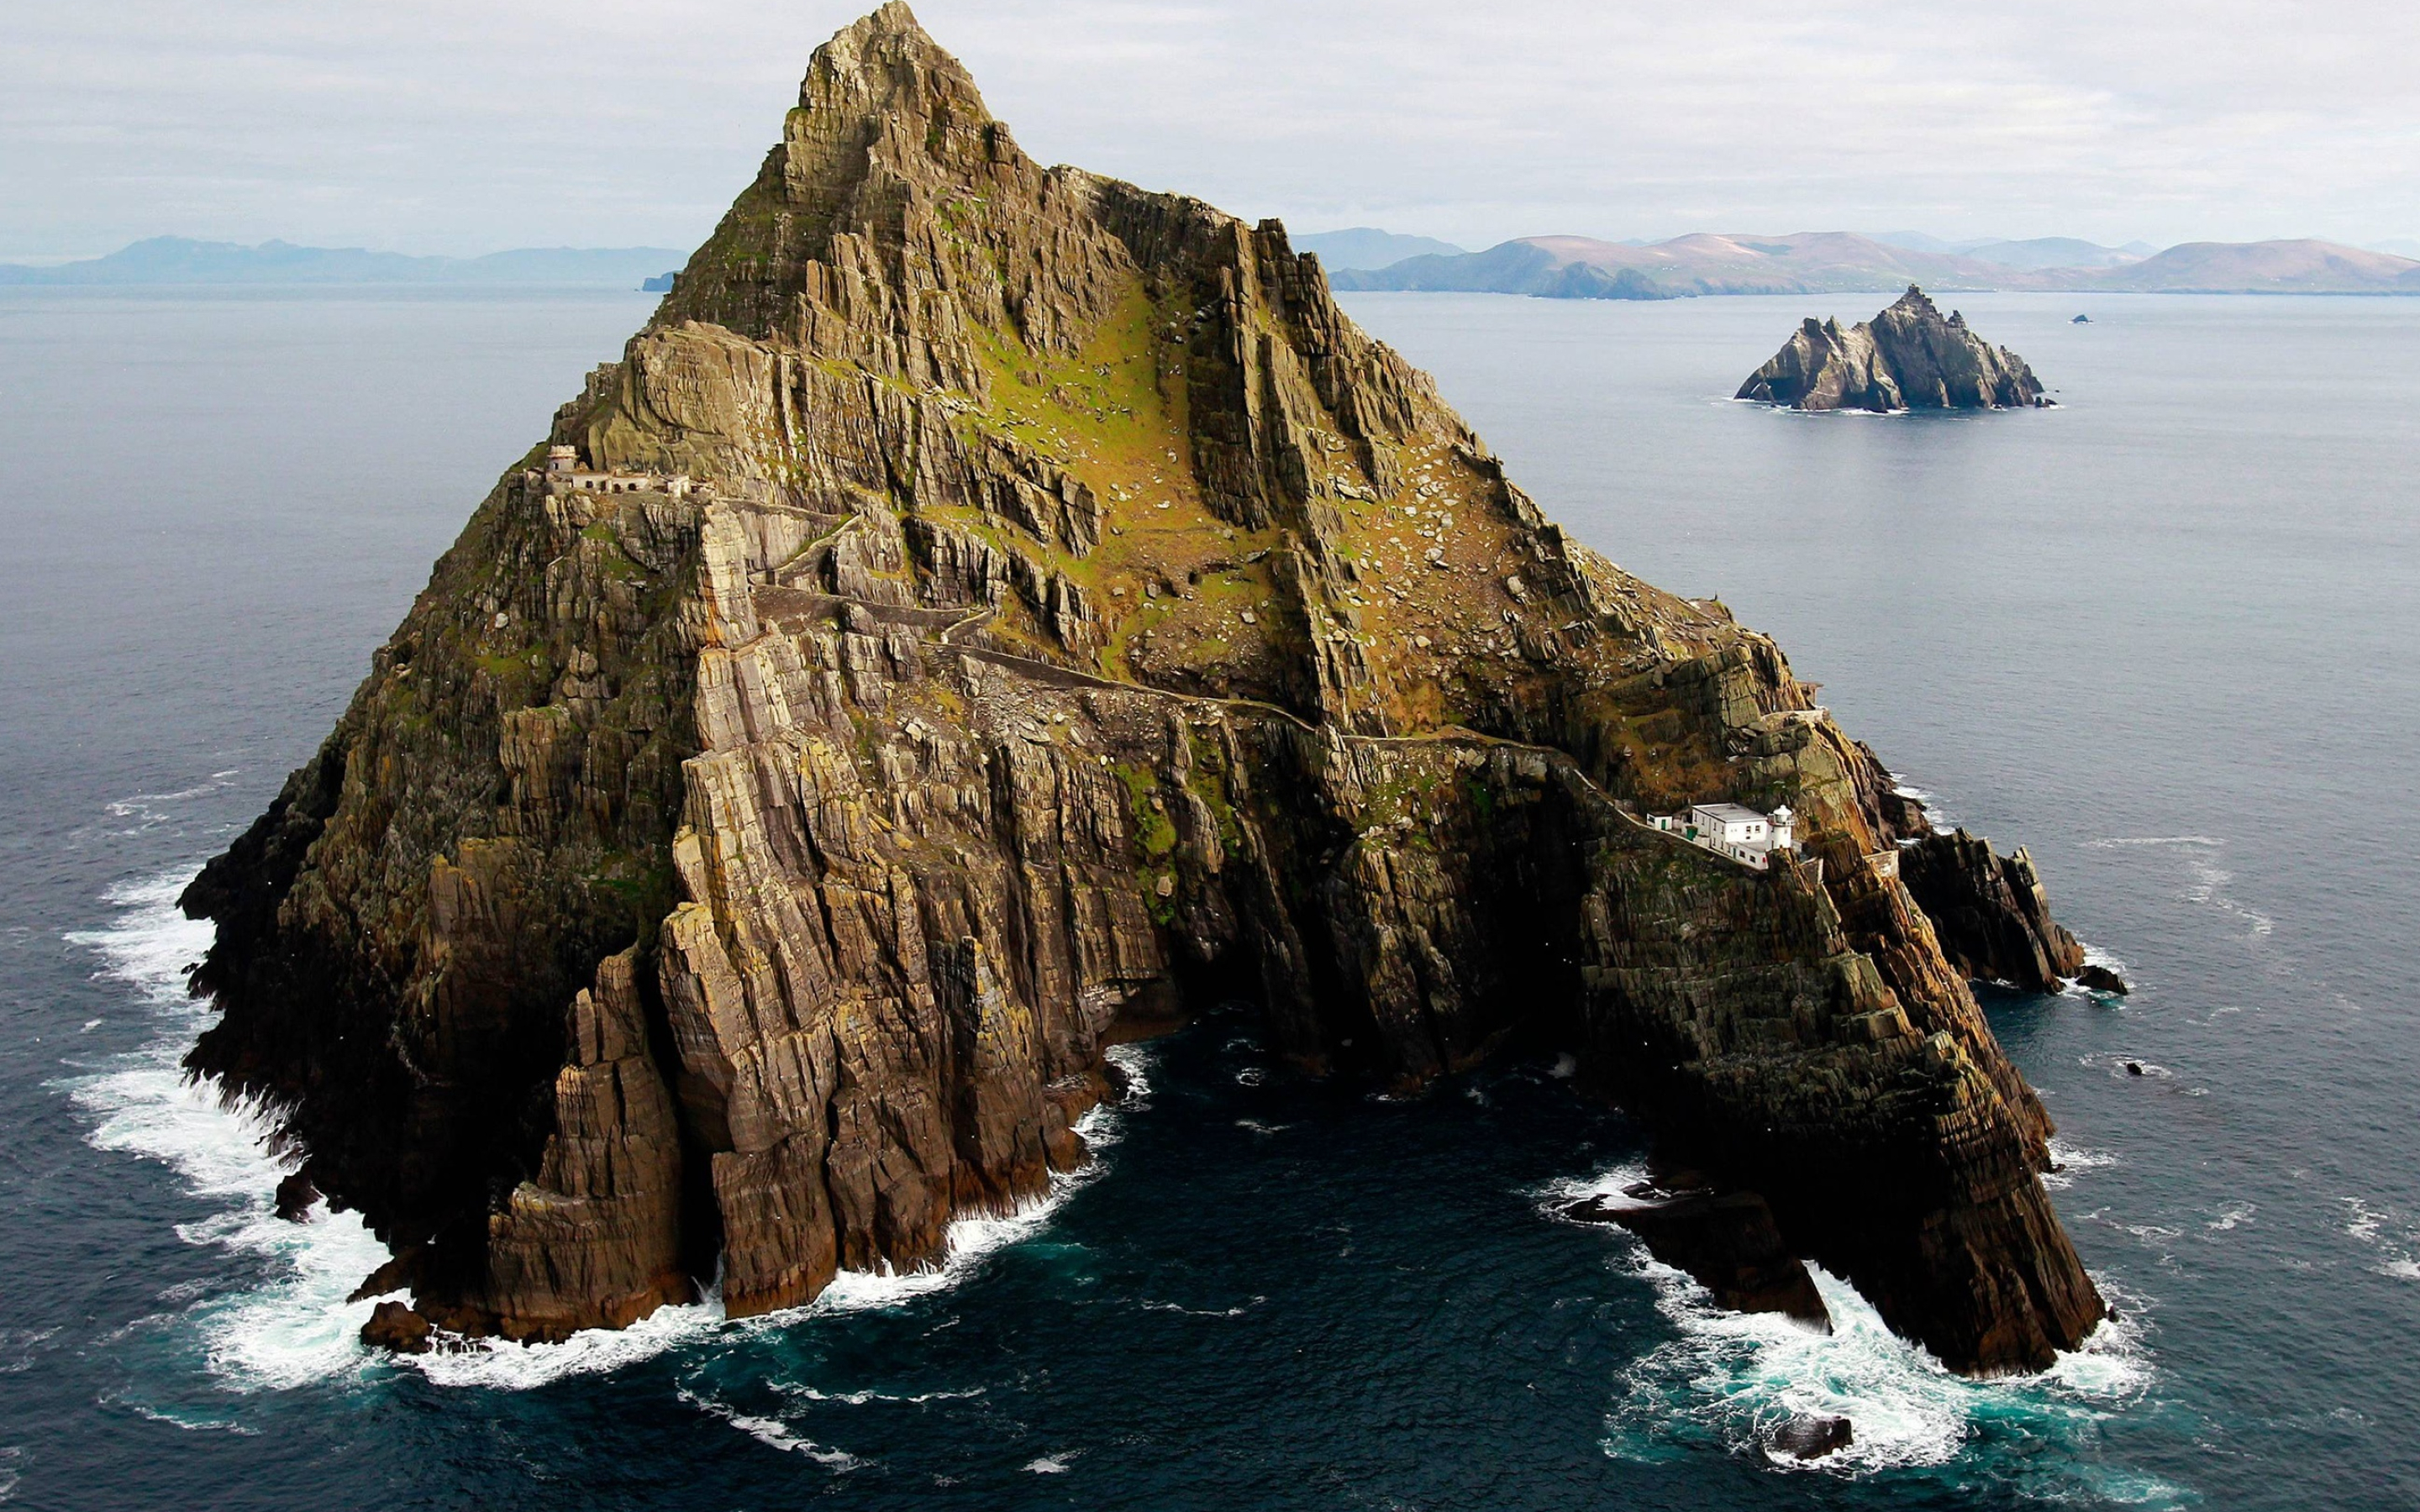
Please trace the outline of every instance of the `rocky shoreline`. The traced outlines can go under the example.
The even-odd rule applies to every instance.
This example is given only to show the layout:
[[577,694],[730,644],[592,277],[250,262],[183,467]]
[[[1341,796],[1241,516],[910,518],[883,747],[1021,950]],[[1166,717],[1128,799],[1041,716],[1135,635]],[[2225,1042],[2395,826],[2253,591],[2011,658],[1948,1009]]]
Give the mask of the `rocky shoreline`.
[[[734,1317],[808,1302],[841,1270],[930,1263],[953,1217],[1007,1210],[1089,1157],[1074,1124],[1110,1088],[1102,1050],[1211,1001],[1251,998],[1291,1062],[1412,1088],[1505,1052],[1570,1051],[1588,1088],[1634,1106],[1715,1187],[1761,1193],[1761,1244],[1851,1278],[1896,1329],[1974,1374],[2040,1367],[2104,1311],[2042,1189],[2051,1120],[1992,1037],[1959,964],[2053,935],[2027,862],[1960,853],[1960,913],[1933,918],[1900,875],[1908,821],[1878,760],[1832,723],[1769,639],[1631,577],[1547,521],[1422,375],[1356,328],[1280,227],[1027,158],[902,4],[887,5],[817,51],[780,145],[643,329],[479,506],[321,749],[184,899],[219,934],[194,983],[224,1011],[187,1065],[276,1109],[309,1185],[365,1215],[397,1257],[370,1286],[412,1296],[375,1326],[407,1348],[431,1328],[533,1340],[628,1323],[717,1274]],[[1640,817],[1714,799],[1797,811],[1799,847],[1751,872],[1657,830]]]

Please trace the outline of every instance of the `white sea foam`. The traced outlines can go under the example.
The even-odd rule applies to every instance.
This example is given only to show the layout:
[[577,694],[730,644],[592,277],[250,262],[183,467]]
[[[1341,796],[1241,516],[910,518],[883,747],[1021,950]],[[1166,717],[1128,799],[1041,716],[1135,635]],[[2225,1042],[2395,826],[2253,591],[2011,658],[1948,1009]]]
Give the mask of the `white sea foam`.
[[2160,1063],[2130,1056],[2122,1051],[2086,1055],[2077,1057],[2077,1064],[2087,1068],[2100,1070],[2113,1078],[2145,1078],[2156,1080],[2174,1079],[2175,1071]]
[[2104,1323],[2080,1347],[2037,1376],[1985,1382],[1947,1372],[1927,1350],[1894,1335],[1853,1286],[1810,1264],[1808,1270],[1833,1320],[1833,1333],[1821,1335],[1777,1316],[1738,1314],[1722,1309],[1686,1274],[1643,1256],[1634,1263],[1656,1291],[1658,1307],[1681,1333],[1630,1367],[1608,1422],[1607,1451],[1621,1458],[1656,1458],[1681,1442],[1712,1439],[1736,1450],[1763,1444],[1774,1428],[1796,1416],[1840,1416],[1853,1424],[1852,1444],[1816,1462],[1774,1457],[1779,1468],[1857,1475],[1896,1468],[1945,1465],[1957,1458],[1987,1421],[1997,1419],[2042,1436],[2076,1432],[2143,1392],[2152,1372],[2132,1323]]
[[845,1473],[861,1467],[868,1462],[845,1451],[822,1445],[795,1434],[780,1420],[744,1413],[722,1403],[697,1395],[684,1388],[677,1393],[680,1399],[728,1423],[759,1442],[776,1449],[803,1455],[837,1473]]
[[[720,1334],[752,1335],[785,1329],[817,1317],[899,1307],[957,1287],[978,1270],[986,1257],[1043,1230],[1068,1196],[1105,1169],[1096,1162],[1073,1174],[1054,1176],[1048,1193],[1007,1215],[962,1217],[948,1226],[942,1259],[932,1267],[906,1272],[842,1271],[814,1302],[730,1322],[717,1294],[694,1305],[663,1307],[626,1330],[583,1330],[558,1343],[517,1344],[496,1339],[467,1341],[458,1349],[403,1358],[439,1384],[521,1391],[577,1375],[614,1370]],[[1115,1141],[1118,1109],[1104,1104],[1076,1125],[1096,1150]]]
[[[2135,988],[2141,985],[2124,960],[2114,953],[2088,941],[2079,940],[2086,965],[2101,967],[2117,975]],[[2104,1001],[2102,994],[2071,979],[2062,990],[2066,995],[2096,1001]],[[2122,1006],[2123,997],[2111,999]]]
[[1937,834],[1950,834],[1957,826],[1949,809],[1936,795],[1910,783],[1896,781],[1893,791],[1897,795],[1910,799],[1921,806],[1931,829]]
[[987,1257],[1041,1231],[1072,1192],[1096,1175],[1100,1167],[1093,1165],[1075,1174],[1054,1178],[1049,1194],[1005,1216],[960,1218],[948,1227],[945,1257],[933,1268],[904,1273],[843,1272],[805,1312],[841,1313],[902,1306],[915,1299],[954,1288],[973,1273]]
[[124,1408],[142,1418],[188,1432],[229,1432],[240,1437],[258,1437],[260,1430],[232,1418],[162,1410],[126,1395],[103,1393],[98,1399],[101,1404]]
[[[2103,1321],[2077,1350],[2061,1353],[2048,1371],[1981,1382],[1954,1375],[1920,1347],[1896,1336],[1853,1286],[1811,1264],[1807,1268],[1833,1320],[1833,1333],[1822,1335],[1779,1315],[1737,1313],[1722,1308],[1687,1273],[1654,1260],[1635,1237],[1610,1228],[1622,1248],[1618,1266],[1646,1281],[1677,1335],[1627,1367],[1620,1378],[1603,1447],[1614,1457],[1657,1462],[1695,1444],[1760,1453],[1775,1428],[1795,1416],[1841,1416],[1852,1421],[1851,1445],[1815,1462],[1767,1457],[1779,1469],[1859,1476],[1897,1468],[1948,1465],[1990,1425],[1997,1423],[2028,1437],[2086,1436],[2092,1424],[2145,1394],[2155,1373],[2142,1340],[2139,1302],[2126,1297],[2122,1320]],[[1529,1194],[1548,1215],[1581,1197],[1615,1196],[1648,1178],[1644,1165],[1632,1163],[1544,1185]],[[2145,1481],[2160,1501],[2171,1489]]]
[[1153,1055],[1147,1046],[1138,1043],[1125,1043],[1108,1047],[1104,1057],[1123,1073],[1125,1084],[1125,1096],[1117,1107],[1132,1110],[1147,1108],[1152,1090],[1150,1072],[1153,1067]]
[[2275,930],[2274,918],[2236,897],[2229,888],[2236,873],[2218,863],[2228,842],[2224,837],[2198,835],[2113,837],[2085,842],[2095,849],[2171,848],[2180,851],[2186,880],[2180,896],[2187,902],[2206,906],[2235,921],[2249,948],[2265,958],[2270,970],[2286,974],[2293,969],[2287,962],[2273,955],[2271,943]]
[[912,1405],[941,1400],[968,1399],[985,1395],[985,1388],[974,1387],[962,1390],[941,1390],[914,1394],[893,1394],[868,1389],[850,1392],[827,1392],[806,1384],[775,1381],[767,1383],[783,1396],[809,1401],[861,1406],[879,1401]]
[[132,987],[138,1002],[148,1008],[183,1010],[183,1017],[198,1021],[201,1015],[184,993],[184,967],[199,960],[214,938],[214,925],[185,918],[174,905],[192,879],[192,872],[180,872],[117,885],[103,894],[103,901],[118,912],[117,919],[105,929],[69,933],[68,942],[92,949],[101,960],[95,978]]
[[512,1391],[529,1390],[572,1377],[608,1372],[644,1362],[676,1347],[710,1338],[726,1324],[721,1298],[711,1293],[700,1303],[662,1307],[624,1330],[582,1330],[556,1343],[518,1344],[491,1338],[455,1342],[452,1348],[394,1358],[439,1385]]
[[2087,941],[2078,941],[2084,950],[2084,957],[2086,964],[2099,965],[2123,976],[2127,969],[2125,961],[2115,953]]
[[134,837],[186,818],[188,812],[178,807],[228,787],[240,774],[236,768],[215,773],[199,784],[175,791],[133,795],[104,804],[101,811],[106,820],[97,827],[99,832],[119,838]]
[[[517,1344],[492,1339],[471,1341],[459,1350],[402,1358],[441,1384],[521,1390],[575,1375],[613,1370],[721,1333],[757,1334],[787,1328],[817,1317],[898,1307],[955,1288],[977,1271],[986,1257],[1041,1231],[1069,1196],[1107,1169],[1098,1160],[1075,1172],[1052,1177],[1047,1193],[1008,1214],[970,1216],[954,1221],[946,1231],[944,1255],[936,1266],[907,1272],[841,1272],[813,1303],[728,1322],[719,1294],[689,1306],[663,1307],[627,1330],[583,1330],[558,1343]],[[1095,1152],[1116,1143],[1124,1115],[1147,1105],[1151,1055],[1144,1046],[1121,1044],[1107,1051],[1125,1074],[1128,1094],[1122,1103],[1095,1105],[1075,1127]]]
[[264,1261],[271,1279],[249,1293],[194,1298],[186,1311],[210,1370],[241,1390],[288,1387],[358,1365],[365,1354],[356,1337],[373,1304],[344,1299],[388,1254],[355,1216],[317,1211],[306,1224],[277,1219],[272,1196],[286,1168],[263,1148],[272,1130],[256,1112],[225,1104],[213,1091],[186,1082],[180,1058],[209,1017],[184,992],[184,970],[211,942],[211,925],[184,919],[173,906],[190,875],[179,873],[122,885],[104,897],[120,913],[109,927],[68,936],[100,957],[97,978],[124,985],[161,1031],[144,1046],[59,1084],[94,1122],[87,1140],[97,1149],[159,1162],[175,1171],[192,1194],[217,1208],[209,1216],[177,1227],[180,1239]]
[[2412,1225],[2398,1210],[2375,1208],[2360,1197],[2339,1198],[2339,1203],[2346,1211],[2343,1232],[2375,1252],[2379,1258],[2367,1268],[2374,1273],[2394,1279],[2420,1281],[2420,1228]]
[[2053,1162],[2057,1168],[2041,1176],[2042,1185],[2052,1190],[2065,1190],[2072,1187],[2079,1174],[2123,1164],[2115,1154],[2071,1144],[2061,1138],[2054,1136],[2049,1147]]
[[1027,1463],[1023,1468],[1026,1472],[1040,1474],[1055,1474],[1065,1473],[1071,1467],[1071,1462],[1075,1456],[1074,1452],[1063,1451],[1040,1457]]
[[1144,1310],[1171,1312],[1195,1317],[1213,1318],[1233,1318],[1242,1317],[1267,1300],[1264,1295],[1255,1295],[1249,1302],[1221,1309],[1198,1309],[1172,1303],[1145,1300],[1140,1304]]
[[60,1329],[54,1327],[38,1330],[15,1330],[0,1328],[0,1375],[20,1373],[32,1367],[43,1347],[58,1335]]
[[1594,1198],[1624,1196],[1630,1188],[1650,1182],[1651,1175],[1643,1161],[1615,1165],[1585,1177],[1557,1178],[1542,1184],[1528,1193],[1543,1214],[1558,1218],[1562,1209],[1575,1203]]
[[238,769],[228,769],[212,774],[205,782],[184,789],[166,793],[135,795],[105,804],[104,811],[114,817],[147,818],[162,813],[161,805],[186,801],[209,795],[223,787],[238,774]]
[[[104,896],[119,915],[110,926],[68,936],[100,958],[96,978],[123,985],[160,1030],[145,1046],[58,1084],[95,1121],[88,1141],[98,1149],[163,1162],[215,1212],[176,1229],[190,1244],[218,1246],[266,1262],[270,1279],[243,1292],[199,1296],[185,1310],[211,1373],[234,1390],[282,1389],[400,1362],[442,1385],[520,1390],[573,1376],[618,1369],[724,1329],[781,1327],[818,1314],[896,1306],[959,1284],[991,1253],[1040,1230],[1065,1197],[1104,1169],[1098,1162],[1053,1180],[1048,1194],[1010,1215],[962,1218],[948,1228],[945,1257],[933,1269],[897,1274],[845,1272],[810,1305],[727,1325],[720,1297],[660,1309],[628,1329],[583,1331],[560,1343],[525,1345],[484,1339],[417,1356],[374,1356],[357,1338],[378,1299],[348,1302],[351,1290],[390,1256],[356,1216],[318,1210],[301,1225],[275,1217],[273,1194],[287,1168],[265,1149],[273,1128],[254,1110],[223,1103],[213,1089],[188,1084],[179,1063],[209,1015],[184,992],[185,969],[209,949],[213,926],[185,919],[174,906],[192,873],[180,872],[122,885]],[[1125,1076],[1127,1098],[1089,1111],[1076,1127],[1095,1151],[1115,1144],[1123,1116],[1148,1104],[1150,1051],[1124,1044],[1107,1052]]]

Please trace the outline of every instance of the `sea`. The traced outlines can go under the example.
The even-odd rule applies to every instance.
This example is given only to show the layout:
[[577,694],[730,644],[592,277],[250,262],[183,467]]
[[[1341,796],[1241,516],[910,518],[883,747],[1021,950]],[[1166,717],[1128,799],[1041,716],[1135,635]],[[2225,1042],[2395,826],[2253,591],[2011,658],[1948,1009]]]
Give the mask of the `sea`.
[[[172,900],[312,750],[477,499],[651,308],[635,291],[0,290],[0,1504],[33,1508],[1342,1508],[2407,1507],[2420,1504],[2420,300],[1981,294],[1947,301],[2040,371],[2057,408],[1960,417],[1790,414],[1729,397],[1806,316],[1868,316],[1887,295],[1592,303],[1458,295],[1352,295],[1350,313],[1436,378],[1544,509],[1626,568],[1774,634],[1831,711],[1947,822],[2032,852],[2059,916],[2135,988],[2126,998],[1983,992],[1993,1026],[2059,1123],[2055,1202],[2118,1319],[2043,1375],[1974,1383],[1890,1335],[1851,1287],[1820,1275],[1837,1332],[1724,1315],[1621,1232],[1559,1221],[1557,1203],[1639,1170],[1641,1129],[1571,1092],[1560,1061],[1505,1061],[1404,1100],[1285,1072],[1244,1004],[1120,1055],[1139,1093],[1090,1124],[1099,1161],[1022,1214],[956,1227],[947,1265],[917,1275],[848,1275],[809,1308],[730,1322],[710,1299],[615,1334],[396,1361],[362,1350],[349,1292],[382,1253],[349,1213],[277,1221],[263,1127],[178,1072],[209,1012],[181,985],[209,938]],[[1807,1412],[1849,1416],[1854,1444],[1811,1466],[1767,1454],[1769,1429]]]

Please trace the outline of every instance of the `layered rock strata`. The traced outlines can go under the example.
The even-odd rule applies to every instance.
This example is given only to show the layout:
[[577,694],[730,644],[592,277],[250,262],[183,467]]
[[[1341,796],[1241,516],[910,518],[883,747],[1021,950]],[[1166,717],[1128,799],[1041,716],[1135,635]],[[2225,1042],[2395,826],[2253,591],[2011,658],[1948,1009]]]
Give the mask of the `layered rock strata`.
[[[1077,1122],[1106,1091],[1104,1045],[1222,996],[1257,999],[1276,1046],[1299,1066],[1415,1086],[1502,1051],[1564,1048],[1725,1188],[1761,1191],[1787,1248],[1853,1278],[1895,1326],[1966,1371],[2042,1365],[2102,1314],[2040,1182],[2051,1127],[1893,869],[1888,777],[1817,707],[1770,640],[1631,577],[1547,521],[1421,375],[1354,327],[1280,227],[1025,158],[952,59],[894,3],[819,49],[777,147],[647,324],[480,506],[322,748],[185,900],[220,931],[195,983],[224,1010],[189,1065],[276,1109],[311,1180],[396,1245],[418,1316],[455,1330],[541,1338],[624,1321],[718,1273],[734,1316],[806,1302],[842,1269],[935,1261],[953,1218],[1010,1209],[1087,1157]],[[1636,816],[1715,798],[1797,809],[1803,852],[1755,872],[1659,833]]]
[[2085,950],[2072,934],[2052,918],[2046,894],[2029,853],[2022,846],[2008,857],[1995,855],[1989,842],[1960,828],[1949,834],[1929,833],[1900,848],[1900,875],[1912,897],[1933,923],[1939,942],[1951,964],[1969,978],[2003,983],[2025,992],[2056,993],[2085,969]]
[[2045,407],[2053,404],[2026,363],[2006,347],[1994,347],[1971,332],[1960,311],[1944,317],[1921,289],[1912,285],[1904,296],[1869,321],[1844,328],[1836,320],[1808,317],[1780,350],[1743,384],[1735,397],[1807,410],[1861,409],[1875,411]]

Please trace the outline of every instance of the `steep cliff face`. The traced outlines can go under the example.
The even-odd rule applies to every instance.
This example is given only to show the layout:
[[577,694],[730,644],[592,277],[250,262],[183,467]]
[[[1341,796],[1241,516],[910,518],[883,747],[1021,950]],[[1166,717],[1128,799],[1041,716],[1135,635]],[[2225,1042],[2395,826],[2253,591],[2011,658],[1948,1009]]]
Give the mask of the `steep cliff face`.
[[[374,1222],[430,1320],[527,1338],[625,1322],[717,1272],[734,1315],[803,1303],[843,1268],[930,1261],[952,1217],[1010,1207],[1086,1157],[1075,1120],[1106,1092],[1103,1046],[1221,995],[1256,997],[1292,1060],[1413,1086],[1511,1046],[1567,1048],[1716,1180],[1763,1193],[1788,1246],[1855,1279],[1895,1326],[1970,1371],[2043,1365],[2102,1314],[2040,1183],[2050,1126],[1896,873],[1887,777],[1810,702],[1770,640],[1632,578],[1549,524],[1419,374],[1354,327],[1280,228],[1025,158],[954,62],[894,3],[819,49],[779,146],[618,363],[600,369],[473,517],[321,751],[186,900],[221,928],[198,983],[225,1011],[189,1063],[280,1109],[312,1181]],[[1803,851],[1756,872],[1654,830],[1637,815],[1717,797],[1799,810]]]
[[1920,288],[1911,285],[1904,297],[1869,321],[1844,329],[1836,321],[1808,317],[1779,352],[1745,382],[1735,396],[1807,410],[1850,409],[1873,410],[2019,408],[2052,405],[2028,366],[2009,348],[1993,347],[1970,332],[1959,311],[1945,318]]
[[2030,856],[2023,847],[2005,858],[1994,854],[1989,842],[1960,829],[1948,834],[1927,834],[1901,851],[1901,874],[1911,895],[1932,921],[1950,964],[1969,978],[2002,982],[2024,991],[2055,994],[2085,968],[2085,949],[2050,914],[2047,897]]

